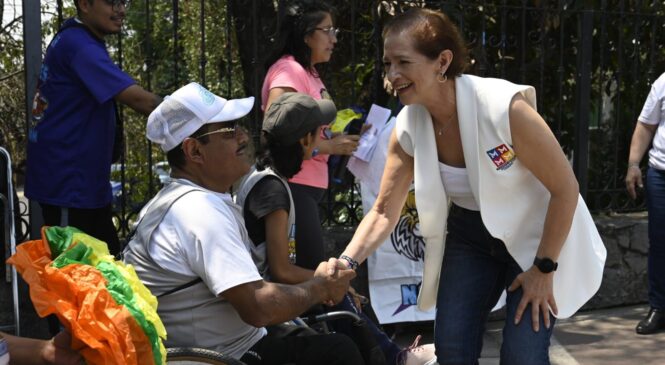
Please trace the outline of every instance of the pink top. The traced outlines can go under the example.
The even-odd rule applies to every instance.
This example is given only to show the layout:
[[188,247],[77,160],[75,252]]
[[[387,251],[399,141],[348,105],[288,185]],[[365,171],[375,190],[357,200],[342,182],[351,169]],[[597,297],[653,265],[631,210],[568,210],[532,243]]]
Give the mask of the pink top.
[[[318,100],[323,98],[322,94],[328,95],[324,85],[320,78],[314,76],[308,72],[290,55],[285,55],[274,63],[269,69],[263,83],[261,94],[262,102],[262,110],[265,110],[270,90],[277,87],[286,87],[294,89],[298,92],[307,94]],[[328,186],[328,155],[322,155],[320,154],[308,160],[304,160],[301,166],[301,171],[290,179],[289,181],[294,183],[326,189]]]

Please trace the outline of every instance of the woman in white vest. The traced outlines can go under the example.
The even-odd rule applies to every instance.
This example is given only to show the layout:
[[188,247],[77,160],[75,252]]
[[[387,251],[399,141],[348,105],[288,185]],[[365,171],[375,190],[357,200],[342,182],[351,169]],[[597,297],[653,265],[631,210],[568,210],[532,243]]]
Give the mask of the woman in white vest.
[[599,289],[606,251],[587,208],[579,195],[577,182],[567,159],[546,123],[536,111],[535,90],[529,86],[517,85],[504,80],[475,77],[463,74],[469,61],[465,44],[456,26],[442,12],[415,8],[395,17],[383,30],[385,74],[405,107],[399,114],[392,136],[379,195],[372,209],[361,222],[352,240],[339,259],[330,259],[330,272],[335,266],[356,267],[392,232],[413,180],[421,230],[426,242],[425,265],[418,303],[421,310],[437,305],[434,336],[439,364],[478,364],[486,318],[504,290],[508,290],[501,356],[501,364],[549,364],[548,350],[555,317],[569,317]]

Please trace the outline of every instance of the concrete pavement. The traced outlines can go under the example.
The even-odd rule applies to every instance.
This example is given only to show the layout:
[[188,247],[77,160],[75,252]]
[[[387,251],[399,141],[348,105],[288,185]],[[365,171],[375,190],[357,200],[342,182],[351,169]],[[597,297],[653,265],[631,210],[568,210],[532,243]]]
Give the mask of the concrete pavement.
[[[665,365],[665,331],[652,335],[645,336],[636,334],[634,329],[637,323],[648,311],[648,305],[632,306],[598,310],[579,313],[570,318],[557,321],[550,349],[551,365]],[[489,322],[485,336],[480,365],[498,365],[503,321]],[[422,343],[432,342],[432,330],[422,325],[404,327],[395,340],[402,346],[408,346],[419,332],[423,337]]]

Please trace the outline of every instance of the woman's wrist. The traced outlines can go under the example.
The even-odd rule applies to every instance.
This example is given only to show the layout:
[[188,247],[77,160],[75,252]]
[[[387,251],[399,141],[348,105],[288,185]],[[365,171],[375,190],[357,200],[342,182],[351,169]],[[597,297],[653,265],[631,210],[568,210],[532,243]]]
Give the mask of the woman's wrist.
[[350,257],[346,255],[341,255],[338,260],[342,260],[346,262],[346,266],[348,269],[357,270],[359,266],[359,262]]
[[640,169],[640,164],[637,162],[629,162],[628,164],[628,168],[635,168]]

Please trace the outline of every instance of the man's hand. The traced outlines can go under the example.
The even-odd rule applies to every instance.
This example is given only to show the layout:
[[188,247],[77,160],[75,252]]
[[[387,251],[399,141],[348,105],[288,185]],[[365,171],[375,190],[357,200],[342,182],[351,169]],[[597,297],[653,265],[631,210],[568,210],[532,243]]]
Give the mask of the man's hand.
[[553,277],[554,273],[545,274],[541,272],[533,265],[529,270],[518,275],[507,290],[511,292],[521,287],[523,291],[523,295],[516,311],[514,322],[517,325],[521,320],[527,306],[531,303],[531,313],[533,330],[539,332],[539,316],[542,312],[545,327],[550,329],[550,318],[549,313],[551,308],[552,313],[556,315],[558,311],[553,294]]
[[329,305],[339,303],[347,292],[349,287],[349,283],[356,275],[355,271],[348,269],[339,269],[331,274],[328,268],[329,262],[321,262],[314,273],[314,278],[319,278],[326,292],[323,302]]
[[66,331],[62,331],[50,340],[41,341],[39,352],[41,355],[42,363],[52,365],[76,365],[85,364],[84,360],[79,354],[79,353],[71,349],[70,345],[71,341],[71,334]]
[[134,110],[146,116],[148,116],[161,102],[163,98],[144,89],[138,85],[135,84],[128,87],[115,96],[115,100],[130,107]]
[[626,173],[625,184],[629,195],[633,200],[637,198],[636,187],[643,189],[642,173],[639,167],[630,163]]
[[337,258],[333,257],[331,257],[326,264],[326,268],[328,275],[332,276],[333,275],[339,270],[344,270],[349,269],[349,267],[346,262],[345,260],[341,260]]

